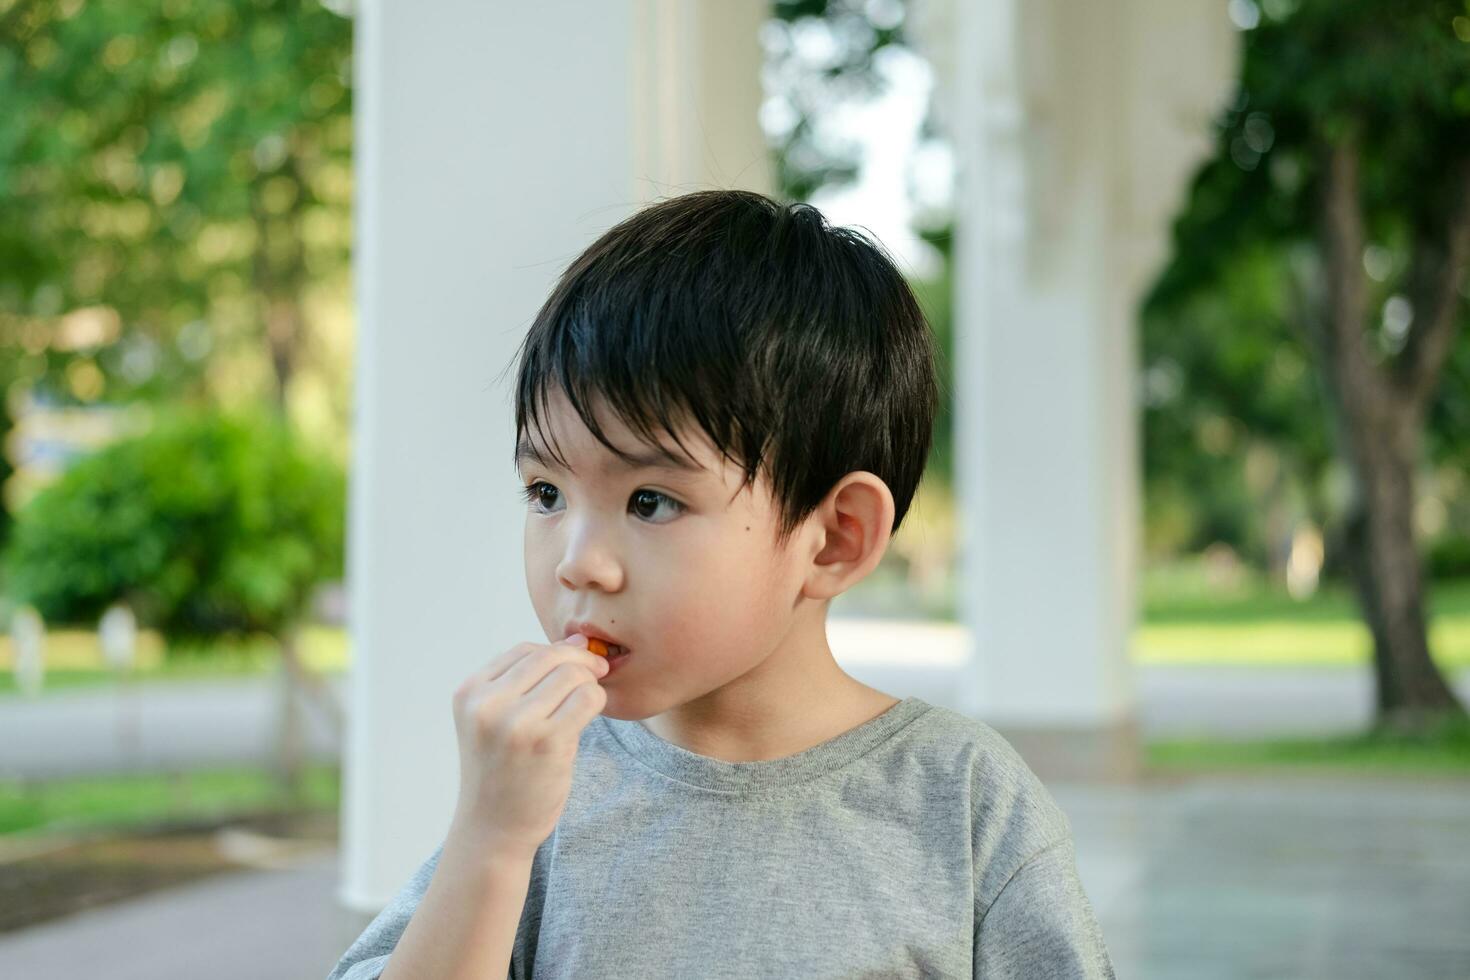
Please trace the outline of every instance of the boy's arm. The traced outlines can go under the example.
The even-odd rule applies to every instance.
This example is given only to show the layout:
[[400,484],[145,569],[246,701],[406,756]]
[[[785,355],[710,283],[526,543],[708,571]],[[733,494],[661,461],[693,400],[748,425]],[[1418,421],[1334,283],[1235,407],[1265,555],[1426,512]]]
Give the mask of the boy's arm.
[[1114,970],[1093,911],[1076,872],[1073,842],[1069,836],[1043,848],[1024,862],[977,921],[974,938],[974,977],[996,980],[1115,980]]
[[408,880],[342,955],[326,980],[378,980],[393,950],[429,885],[443,850],[442,843]]
[[395,980],[399,978],[512,977],[512,953],[529,886],[534,858],[495,857],[460,843],[452,833],[346,951],[326,980]]
[[481,980],[488,977],[509,976],[514,942],[528,891],[534,854],[497,854],[476,846],[474,840],[451,835],[445,845],[445,856],[384,970],[381,980]]

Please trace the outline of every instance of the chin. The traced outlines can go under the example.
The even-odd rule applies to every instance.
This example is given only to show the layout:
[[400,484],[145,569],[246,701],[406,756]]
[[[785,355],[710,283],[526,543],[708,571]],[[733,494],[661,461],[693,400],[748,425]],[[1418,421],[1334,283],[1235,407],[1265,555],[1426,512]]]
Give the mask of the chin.
[[658,713],[657,711],[639,710],[635,707],[626,707],[614,703],[615,699],[610,697],[600,714],[604,717],[617,720],[630,721],[638,721]]
[[667,707],[650,709],[645,705],[627,704],[624,698],[609,696],[608,700],[600,714],[604,717],[617,720],[628,721],[640,721],[666,711]]

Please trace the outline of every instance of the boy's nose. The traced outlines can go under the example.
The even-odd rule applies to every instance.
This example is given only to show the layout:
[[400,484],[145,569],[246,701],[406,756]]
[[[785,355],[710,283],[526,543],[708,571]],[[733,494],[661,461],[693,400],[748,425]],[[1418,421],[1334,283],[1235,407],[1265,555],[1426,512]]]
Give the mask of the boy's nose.
[[573,590],[596,588],[606,591],[614,591],[621,588],[622,574],[618,560],[604,548],[584,545],[569,547],[557,569],[558,580],[566,587]]

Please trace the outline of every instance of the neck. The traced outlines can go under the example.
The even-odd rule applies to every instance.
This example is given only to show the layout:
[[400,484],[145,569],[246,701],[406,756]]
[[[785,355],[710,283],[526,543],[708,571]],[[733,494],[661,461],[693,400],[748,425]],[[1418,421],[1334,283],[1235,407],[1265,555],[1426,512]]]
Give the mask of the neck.
[[825,638],[826,603],[821,603],[810,616],[798,616],[779,644],[751,670],[715,690],[641,722],[648,730],[672,744],[704,756],[730,762],[761,761],[784,758],[823,743],[886,712],[898,699],[863,684],[840,669]]

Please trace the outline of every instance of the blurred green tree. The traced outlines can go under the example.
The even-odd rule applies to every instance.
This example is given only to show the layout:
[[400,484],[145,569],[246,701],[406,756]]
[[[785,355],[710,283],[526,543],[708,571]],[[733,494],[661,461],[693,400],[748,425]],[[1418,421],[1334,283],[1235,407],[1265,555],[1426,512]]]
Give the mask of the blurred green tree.
[[[766,128],[773,147],[778,197],[791,201],[809,201],[817,191],[847,185],[859,176],[861,145],[836,142],[822,130],[823,117],[836,108],[879,96],[886,83],[877,63],[886,49],[910,46],[906,4],[900,0],[773,0],[771,28],[763,34],[769,71],[776,77],[769,100],[777,108]],[[944,263],[934,282],[911,282],[937,338],[941,394],[929,467],[932,477],[948,485],[953,479],[952,281],[950,271],[953,223],[951,214],[917,215],[919,237],[937,250]],[[941,138],[930,105],[921,126],[920,138],[927,141]]]
[[[1283,576],[1297,516],[1307,517],[1315,528],[1328,528],[1336,519],[1328,485],[1333,453],[1320,405],[1311,355],[1293,335],[1285,296],[1290,272],[1273,247],[1248,249],[1221,270],[1211,289],[1200,289],[1173,303],[1145,305],[1140,320],[1144,366],[1142,382],[1145,495],[1149,505],[1149,550],[1160,555],[1199,551],[1218,542],[1227,543],[1250,563]],[[1336,548],[1328,549],[1326,573],[1335,572]]]
[[[884,84],[875,67],[875,58],[887,46],[907,44],[904,27],[904,3],[864,3],[859,0],[773,0],[771,7],[775,30],[766,33],[767,64],[782,81],[773,97],[784,110],[774,133],[776,180],[781,193],[787,200],[808,201],[816,190],[852,182],[860,171],[860,146],[836,144],[822,135],[822,116],[836,105],[877,95]],[[822,51],[820,58],[803,54],[802,34],[806,34],[806,49]]]
[[[292,688],[301,685],[335,713],[334,701],[298,659],[297,632],[320,582],[341,579],[344,561],[346,477],[332,458],[300,443],[274,412],[224,413],[188,410],[163,414],[146,433],[117,441],[75,463],[19,510],[5,560],[9,593],[18,602],[32,604],[48,622],[93,626],[110,603],[126,600],[143,624],[161,631],[172,655],[185,646],[266,635],[278,641],[284,675]],[[282,769],[290,786],[297,789],[301,765],[299,741],[293,728]]]
[[[309,284],[346,279],[349,267],[351,186],[351,21],[316,0],[165,0],[147,4],[43,0],[0,0],[0,305],[0,385],[20,380],[66,402],[207,395],[201,380],[208,354],[255,348],[269,361],[275,402],[283,408],[302,357],[310,354],[304,304]],[[79,310],[104,311],[81,330],[65,318]]]
[[[1252,290],[1269,297],[1267,317],[1252,323],[1194,323],[1222,333],[1210,356],[1253,350],[1236,365],[1239,383],[1284,355],[1265,334],[1273,317],[1295,330],[1296,348],[1314,364],[1333,453],[1351,477],[1351,496],[1341,533],[1346,563],[1374,643],[1377,726],[1416,730],[1464,711],[1428,653],[1425,576],[1414,528],[1415,472],[1426,452],[1442,448],[1425,435],[1430,418],[1452,431],[1464,411],[1464,388],[1441,389],[1441,379],[1467,356],[1456,345],[1466,315],[1466,267],[1470,257],[1470,8],[1464,0],[1441,0],[1405,5],[1382,0],[1270,0],[1248,8],[1257,24],[1245,32],[1238,94],[1220,121],[1216,152],[1196,177],[1184,212],[1176,223],[1173,258],[1144,306],[1155,329],[1199,315],[1198,297],[1257,275]],[[1279,388],[1271,394],[1268,371],[1256,375],[1259,397],[1250,400],[1259,417],[1275,417],[1290,433],[1293,395]],[[1309,466],[1321,461],[1313,444],[1302,444]]]
[[330,458],[298,443],[284,424],[269,415],[188,411],[164,416],[145,434],[119,440],[76,462],[22,507],[5,557],[12,596],[35,606],[48,622],[92,626],[111,602],[126,599],[144,624],[158,628],[171,642],[196,643],[263,633],[279,636],[307,614],[313,589],[322,581],[340,579],[343,569],[345,474]]

